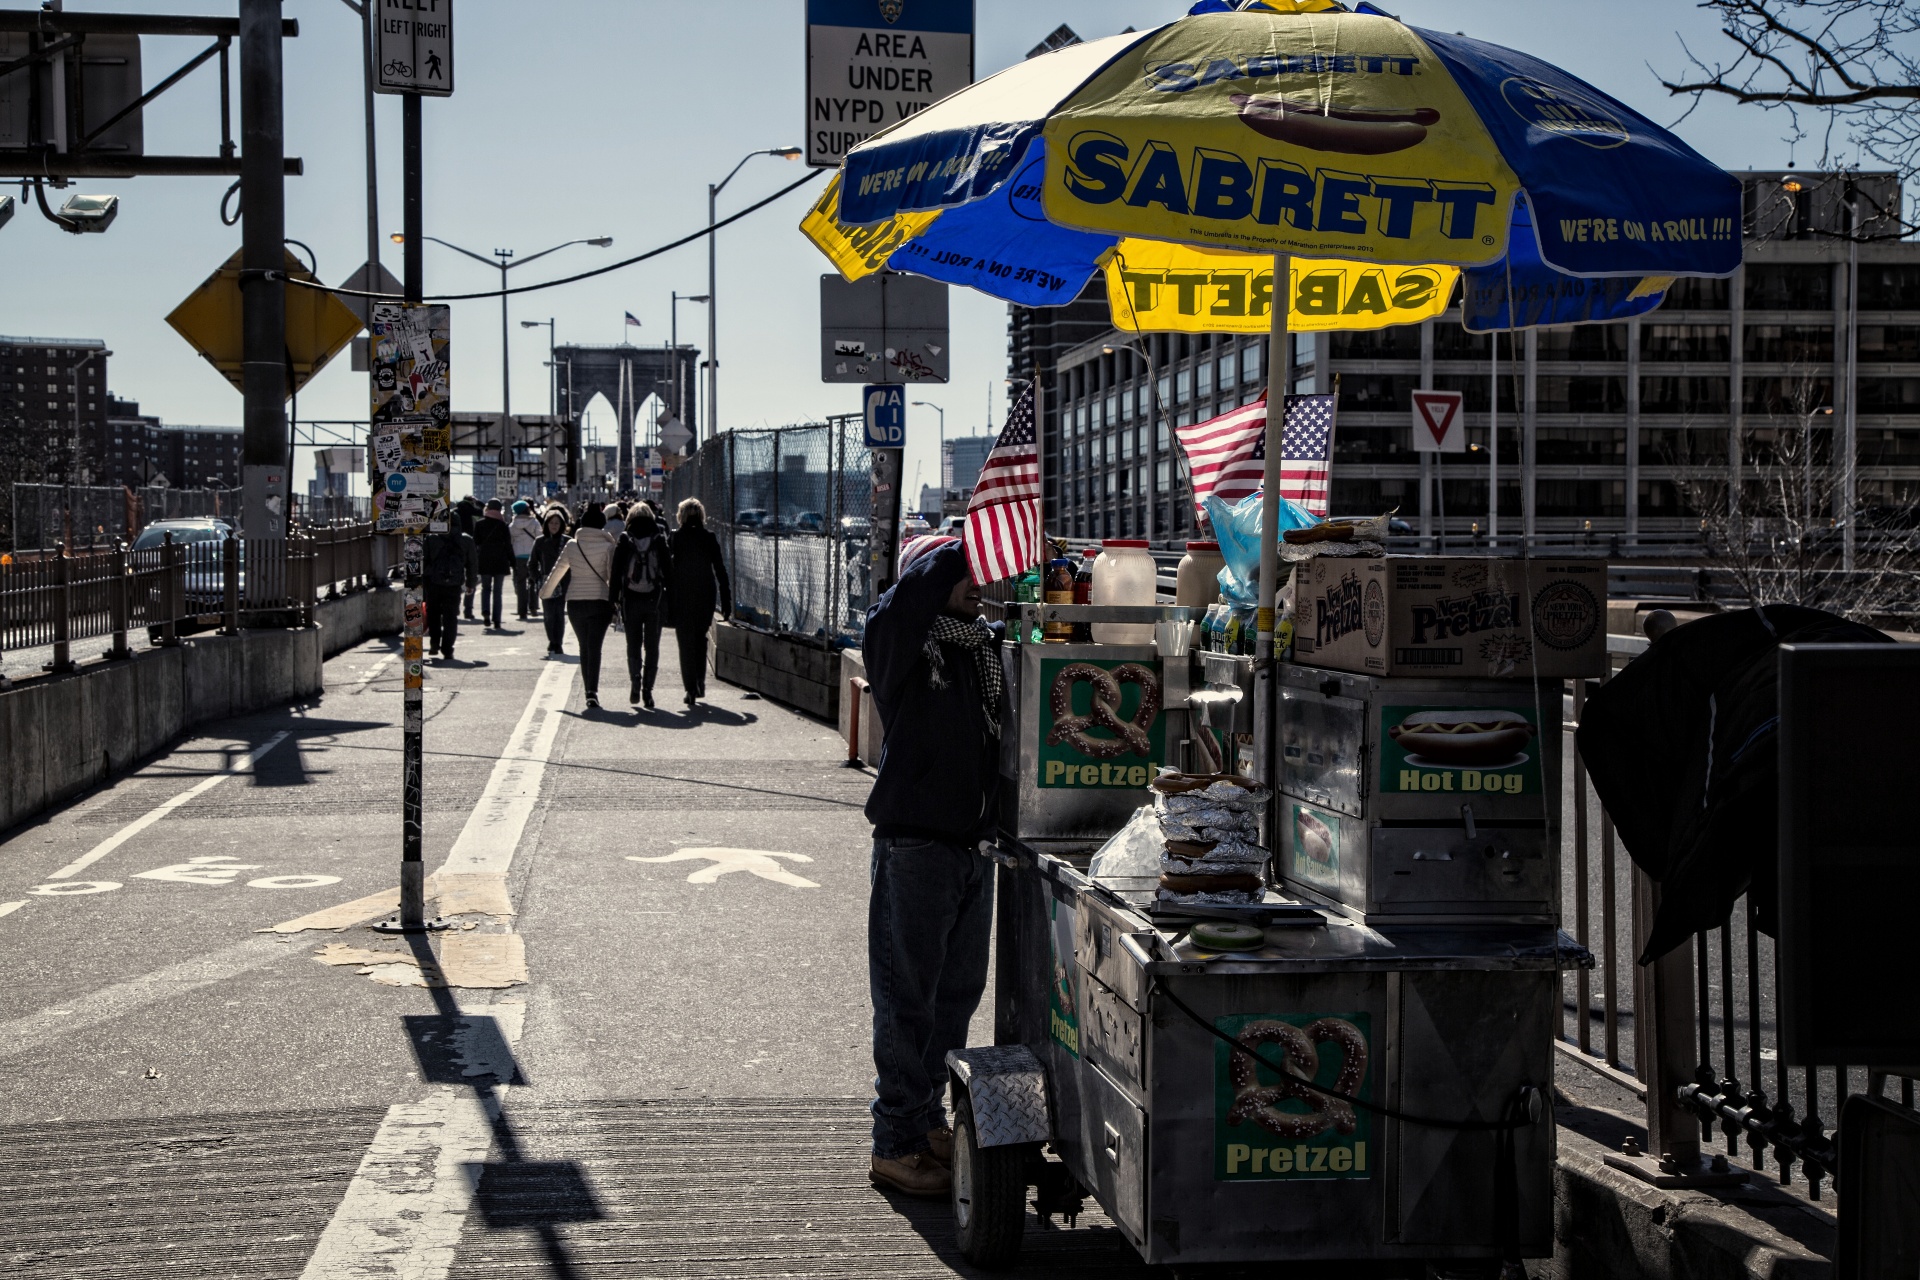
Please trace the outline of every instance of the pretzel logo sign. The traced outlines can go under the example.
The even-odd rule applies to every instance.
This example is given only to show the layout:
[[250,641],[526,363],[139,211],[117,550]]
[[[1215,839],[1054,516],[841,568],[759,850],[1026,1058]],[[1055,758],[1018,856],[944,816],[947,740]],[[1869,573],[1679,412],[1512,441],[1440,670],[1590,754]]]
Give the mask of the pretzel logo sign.
[[1280,1053],[1264,1052],[1259,1063],[1246,1051],[1221,1049],[1216,1101],[1217,1178],[1368,1177],[1368,1118],[1347,1101],[1313,1088],[1317,1084],[1340,1094],[1358,1098],[1367,1081],[1369,1055],[1366,1014],[1309,1016],[1231,1018],[1219,1025],[1239,1041],[1252,1047],[1276,1046]]
[[[1058,672],[1050,688],[1050,704],[1054,723],[1045,740],[1048,745],[1068,744],[1086,756],[1097,759],[1117,758],[1130,750],[1139,757],[1151,758],[1154,749],[1149,732],[1159,712],[1160,688],[1158,676],[1151,668],[1135,663],[1120,664],[1110,672],[1088,663],[1069,663]],[[1137,683],[1141,691],[1139,705],[1130,721],[1120,718],[1122,682]],[[1072,713],[1073,687],[1083,681],[1092,685],[1091,711],[1086,716]],[[1098,726],[1114,736],[1094,738],[1086,730]]]

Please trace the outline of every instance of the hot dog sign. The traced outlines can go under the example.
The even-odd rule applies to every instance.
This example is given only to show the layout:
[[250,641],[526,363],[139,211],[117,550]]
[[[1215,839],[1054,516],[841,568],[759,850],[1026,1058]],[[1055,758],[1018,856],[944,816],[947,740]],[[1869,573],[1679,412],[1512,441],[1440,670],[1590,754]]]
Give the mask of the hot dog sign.
[[1538,794],[1542,789],[1536,713],[1531,708],[1383,706],[1379,742],[1381,792],[1386,793],[1426,792],[1507,795]]
[[1042,707],[1036,781],[1041,788],[1144,789],[1165,758],[1160,672],[1158,662],[1045,659],[1041,664]]

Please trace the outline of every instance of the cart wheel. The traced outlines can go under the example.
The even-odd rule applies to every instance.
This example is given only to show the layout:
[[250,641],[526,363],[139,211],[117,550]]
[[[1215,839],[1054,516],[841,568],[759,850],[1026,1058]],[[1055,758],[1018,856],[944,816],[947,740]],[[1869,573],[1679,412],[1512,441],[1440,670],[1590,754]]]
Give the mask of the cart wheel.
[[956,1233],[962,1254],[975,1265],[987,1269],[1011,1268],[1020,1253],[1025,1226],[1025,1147],[1013,1145],[981,1149],[978,1145],[969,1094],[956,1090],[951,1194]]

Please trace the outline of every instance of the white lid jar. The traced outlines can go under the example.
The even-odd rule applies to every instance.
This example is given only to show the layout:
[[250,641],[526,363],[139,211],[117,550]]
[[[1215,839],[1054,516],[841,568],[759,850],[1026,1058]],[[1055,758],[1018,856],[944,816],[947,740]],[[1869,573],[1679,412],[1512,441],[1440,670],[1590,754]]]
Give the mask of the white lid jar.
[[[1157,602],[1157,567],[1144,540],[1114,539],[1103,541],[1100,555],[1095,559],[1090,603],[1094,605],[1151,606]],[[1153,623],[1110,623],[1094,622],[1091,629],[1094,642],[1104,644],[1152,644],[1155,639]]]

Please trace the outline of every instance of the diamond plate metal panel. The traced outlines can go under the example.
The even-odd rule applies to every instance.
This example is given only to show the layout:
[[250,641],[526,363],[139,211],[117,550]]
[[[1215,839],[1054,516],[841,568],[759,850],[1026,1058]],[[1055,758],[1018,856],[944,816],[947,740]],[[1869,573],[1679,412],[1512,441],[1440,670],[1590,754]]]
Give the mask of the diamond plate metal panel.
[[972,1048],[950,1051],[946,1058],[949,1069],[970,1094],[978,1144],[983,1148],[1049,1141],[1052,1137],[1047,1098],[1045,1069],[1033,1053],[1023,1045]]

